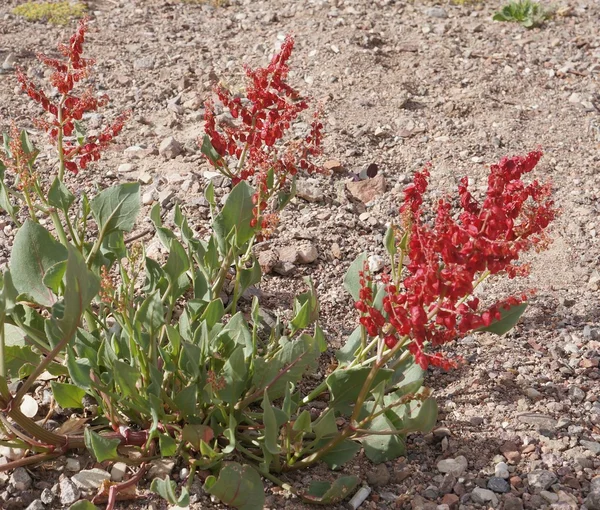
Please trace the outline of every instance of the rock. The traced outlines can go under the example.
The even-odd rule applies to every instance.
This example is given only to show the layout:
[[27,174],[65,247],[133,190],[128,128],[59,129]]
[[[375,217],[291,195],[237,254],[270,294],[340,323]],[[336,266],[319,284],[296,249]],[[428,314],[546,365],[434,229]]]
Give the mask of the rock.
[[521,458],[521,454],[518,447],[515,443],[511,441],[507,441],[500,447],[500,451],[504,456],[510,463],[517,463]]
[[493,507],[498,506],[499,502],[498,498],[495,493],[490,490],[481,488],[482,487],[476,487],[471,494],[471,499],[473,502],[478,504],[491,503]]
[[583,402],[585,400],[586,394],[582,389],[577,386],[571,386],[568,391],[569,398],[572,402],[579,403]]
[[137,180],[142,184],[147,185],[151,183],[152,183],[153,179],[152,175],[148,172],[141,172],[139,175]]
[[67,506],[71,505],[80,498],[81,494],[79,489],[70,479],[66,477],[62,477],[59,483],[60,495],[60,500],[63,506]]
[[434,486],[435,485],[430,485],[422,492],[423,496],[430,500],[436,500],[439,496],[439,492],[438,487]]
[[83,470],[71,477],[71,480],[79,489],[90,490],[99,488],[105,480],[111,480],[111,475],[107,472],[98,468],[87,470]]
[[142,196],[142,204],[145,205],[150,205],[155,201],[157,196],[157,191],[154,189],[153,189],[146,191]]
[[309,202],[320,202],[324,200],[324,195],[322,190],[319,185],[319,181],[316,179],[308,179],[304,180],[302,179],[297,181],[296,195],[301,198]]
[[297,263],[304,264],[308,264],[314,262],[318,256],[318,252],[316,248],[312,243],[307,242],[303,242],[292,246],[283,247],[278,250],[279,260],[282,262],[288,262],[293,264]]
[[437,463],[437,469],[442,473],[448,473],[453,475],[459,477],[467,470],[468,464],[467,459],[463,456],[459,456],[454,459],[443,459]]
[[26,508],[25,510],[44,510],[45,508],[44,504],[40,499],[36,499],[30,503]]
[[136,59],[133,63],[134,70],[149,70],[154,69],[155,61],[153,56],[147,56]]
[[383,486],[387,484],[390,480],[390,473],[387,467],[383,463],[377,465],[374,469],[368,472],[366,476],[369,484],[373,486]]
[[574,104],[581,103],[583,100],[581,94],[574,92],[569,96],[568,101],[569,102]]
[[489,479],[487,485],[488,489],[489,489],[496,493],[506,493],[510,492],[510,485],[506,479],[498,476],[494,476]]
[[476,426],[481,426],[484,422],[485,421],[483,417],[471,417],[469,421],[471,425]]
[[442,19],[448,18],[448,14],[446,10],[440,7],[432,7],[425,10],[425,15],[429,17],[437,18]]
[[159,192],[158,195],[158,200],[161,206],[162,207],[166,207],[174,196],[175,196],[175,192],[169,187],[167,187]]
[[453,488],[457,481],[457,477],[451,474],[446,474],[443,479],[441,485],[440,483],[439,490],[440,494],[444,495],[452,492]]
[[288,276],[292,274],[296,271],[296,267],[293,263],[287,262],[279,261],[275,267],[274,272],[282,276]]
[[119,173],[129,173],[135,171],[137,167],[134,164],[130,163],[123,163],[118,166],[117,171]]
[[41,501],[46,505],[51,505],[55,498],[55,495],[50,488],[45,488],[42,492],[40,496]]
[[342,258],[342,254],[341,249],[338,243],[333,243],[331,246],[331,253],[333,257],[337,259],[341,259]]
[[537,400],[543,398],[543,394],[534,388],[530,387],[523,389],[524,394],[528,397],[534,400]]
[[544,490],[540,491],[540,496],[550,504],[555,503],[559,500],[558,495],[552,492],[546,491],[547,490]]
[[111,469],[110,473],[110,477],[111,481],[116,482],[122,482],[127,471],[127,465],[123,462],[116,462]]
[[182,153],[183,149],[180,143],[172,136],[171,136],[164,139],[161,143],[159,147],[159,155],[163,156],[166,159],[172,159],[176,157]]
[[544,470],[536,470],[530,472],[527,477],[528,483],[530,487],[534,489],[535,492],[539,492],[542,490],[546,490],[553,484],[557,481],[557,476],[550,471]]
[[370,273],[376,273],[380,271],[385,267],[386,259],[379,255],[370,255],[368,258],[368,265]]
[[0,456],[4,457],[10,461],[18,460],[24,457],[26,452],[24,449],[7,447],[7,446],[0,445]]
[[273,250],[265,250],[258,253],[257,258],[259,264],[261,268],[263,274],[270,274],[278,263],[279,259],[277,252]]
[[583,446],[589,451],[595,455],[599,455],[600,453],[600,443],[598,442],[584,440],[580,440],[579,442],[581,446]]
[[32,478],[24,467],[17,467],[13,472],[10,477],[9,482],[17,491],[23,491],[27,490],[32,487],[33,482]]
[[551,417],[546,415],[534,413],[524,413],[517,416],[518,421],[537,427],[539,429],[546,429],[552,431],[556,430],[557,421]]
[[523,510],[523,503],[521,499],[511,494],[507,494],[504,500],[504,510]]
[[503,462],[500,462],[496,464],[495,469],[495,476],[500,478],[507,479],[508,479],[510,475],[507,464]]
[[166,459],[159,459],[152,462],[152,466],[146,475],[147,479],[151,480],[155,478],[159,478],[163,479],[170,475],[174,467],[175,463],[174,461]]
[[428,501],[420,495],[415,495],[411,500],[411,510],[437,510],[437,505],[434,503]]
[[588,510],[600,510],[600,492],[590,492],[587,497],[584,501],[584,505],[586,506]]
[[2,65],[2,69],[8,71],[13,70],[15,67],[16,58],[14,54],[12,53],[8,53]]
[[343,166],[341,162],[337,160],[328,160],[323,164],[323,168],[328,171],[332,171],[338,173],[340,173],[344,171],[344,170]]
[[458,508],[460,499],[459,498],[456,494],[445,494],[442,499],[442,504],[449,505],[447,506],[451,509],[449,510],[455,510]]
[[576,496],[572,494],[562,490],[558,490],[557,497],[558,495],[558,501],[551,507],[560,510],[578,510],[580,505]]
[[35,417],[38,411],[39,407],[37,401],[30,395],[24,395],[20,405],[20,410],[26,417],[31,418]]
[[365,204],[369,203],[383,194],[386,189],[386,182],[383,175],[377,175],[376,177],[360,181],[352,182],[348,182],[346,186],[351,195]]

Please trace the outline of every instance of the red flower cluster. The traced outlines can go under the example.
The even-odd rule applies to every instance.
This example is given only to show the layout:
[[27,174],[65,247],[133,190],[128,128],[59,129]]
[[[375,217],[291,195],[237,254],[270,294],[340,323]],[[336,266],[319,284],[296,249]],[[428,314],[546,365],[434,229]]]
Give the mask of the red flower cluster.
[[[89,88],[79,96],[72,93],[75,85],[86,77],[94,61],[82,58],[83,46],[88,21],[84,18],[79,24],[68,45],[59,43],[58,49],[66,58],[66,62],[40,54],[36,55],[41,62],[54,69],[49,81],[61,93],[57,102],[52,102],[42,89],[38,88],[21,70],[17,70],[17,77],[22,89],[53,118],[49,121],[41,119],[37,122],[50,136],[53,141],[59,145],[59,151],[63,151],[64,167],[77,175],[79,167],[85,169],[89,161],[100,159],[100,152],[122,129],[128,114],[124,114],[118,117],[113,124],[107,127],[96,137],[88,137],[81,145],[73,136],[76,130],[76,122],[81,120],[85,112],[95,111],[108,102],[108,96],[94,97]],[[64,141],[62,137],[73,137],[73,141]]]
[[291,55],[294,44],[293,39],[288,36],[267,67],[254,70],[246,68],[248,83],[244,98],[234,95],[228,90],[220,86],[215,89],[220,102],[228,109],[235,121],[229,124],[221,123],[218,127],[214,104],[210,101],[206,103],[205,118],[205,131],[220,158],[216,161],[209,159],[218,169],[227,168],[225,174],[232,178],[233,186],[240,181],[253,178],[257,190],[256,197],[255,223],[260,228],[273,220],[264,216],[269,198],[286,183],[287,177],[296,175],[299,168],[311,174],[319,169],[310,161],[310,157],[320,154],[323,127],[316,112],[309,134],[303,139],[293,141],[282,147],[277,146],[293,122],[309,105],[286,81],[289,70],[287,63]]
[[479,310],[479,299],[471,295],[481,275],[505,273],[511,278],[527,274],[527,266],[517,264],[520,254],[534,248],[543,248],[547,243],[546,229],[558,212],[550,196],[550,186],[536,181],[526,185],[520,178],[535,167],[542,155],[541,151],[534,151],[524,157],[505,158],[491,168],[485,200],[480,205],[469,192],[466,178],[462,179],[459,186],[460,213],[456,214],[451,203],[444,199],[438,201],[436,218],[429,225],[422,216],[423,195],[427,187],[428,168],[416,174],[413,183],[405,189],[405,200],[400,210],[407,223],[409,238],[406,251],[409,261],[407,266],[408,274],[401,282],[386,281],[383,309],[384,315],[372,306],[372,293],[364,276],[360,300],[355,307],[362,312],[361,322],[371,336],[380,335],[389,348],[393,348],[400,339],[407,336],[410,340],[408,347],[419,364],[425,368],[429,363],[447,368],[453,364],[438,354],[429,354],[424,351],[424,345],[438,346],[479,328],[488,326],[501,317],[500,310],[514,306],[524,301],[527,297],[510,297],[482,311]]

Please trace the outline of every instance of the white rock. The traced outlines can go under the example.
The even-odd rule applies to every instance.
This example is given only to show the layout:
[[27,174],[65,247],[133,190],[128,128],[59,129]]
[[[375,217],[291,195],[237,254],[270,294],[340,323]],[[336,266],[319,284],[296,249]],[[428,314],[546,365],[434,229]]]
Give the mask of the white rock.
[[120,173],[129,173],[135,170],[136,168],[135,164],[129,163],[123,163],[117,168],[117,172]]
[[112,476],[107,472],[98,468],[94,468],[89,470],[83,470],[71,477],[71,480],[79,489],[90,490],[99,488],[105,480],[109,480]]
[[111,481],[116,482],[122,482],[127,471],[127,465],[123,462],[116,462],[113,466],[110,473],[111,477]]
[[368,261],[369,271],[373,273],[379,272],[380,271],[384,268],[386,260],[381,256],[379,255],[372,255],[368,257]]
[[31,477],[28,473],[26,469],[22,467],[17,467],[13,472],[10,478],[9,483],[18,491],[24,491],[29,489],[32,485],[33,481]]
[[66,463],[65,469],[68,471],[75,472],[79,471],[81,468],[81,464],[78,458],[67,458]]
[[475,503],[481,504],[489,502],[494,507],[498,506],[499,502],[498,498],[494,492],[490,490],[481,488],[480,487],[476,487],[471,494],[471,500]]
[[507,479],[509,478],[510,474],[508,469],[508,465],[504,462],[499,462],[495,467],[495,476],[500,478]]
[[454,459],[444,459],[438,462],[437,469],[442,473],[448,473],[453,475],[459,477],[467,470],[468,464],[467,459],[463,456],[459,456]]
[[25,395],[21,403],[20,408],[21,412],[28,418],[33,418],[37,414],[39,407],[37,401],[33,397],[29,395]]
[[172,159],[178,156],[183,151],[181,144],[173,137],[171,136],[164,139],[161,143],[159,147],[159,155],[160,155],[167,159]]

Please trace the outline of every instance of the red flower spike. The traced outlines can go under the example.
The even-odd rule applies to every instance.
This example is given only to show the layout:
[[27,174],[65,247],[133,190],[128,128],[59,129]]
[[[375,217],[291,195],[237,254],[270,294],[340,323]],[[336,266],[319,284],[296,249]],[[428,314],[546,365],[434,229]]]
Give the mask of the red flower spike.
[[[456,362],[444,358],[441,354],[426,351],[432,347],[442,345],[482,327],[488,326],[501,318],[500,310],[512,307],[526,300],[527,296],[512,296],[481,311],[479,298],[473,296],[475,285],[482,273],[496,274],[505,273],[511,278],[528,274],[528,265],[518,263],[520,255],[530,250],[544,248],[548,242],[546,230],[558,213],[550,196],[550,185],[533,182],[526,184],[522,181],[523,175],[533,170],[542,156],[541,151],[533,151],[527,155],[505,158],[491,167],[486,195],[482,203],[478,203],[469,191],[467,178],[463,178],[458,185],[458,204],[451,204],[445,199],[438,201],[435,218],[432,222],[423,220],[422,204],[429,174],[428,168],[416,173],[413,182],[404,190],[404,202],[400,209],[409,235],[407,254],[409,261],[402,279],[385,285],[386,294],[383,299],[383,314],[372,307],[371,287],[367,282],[368,270],[361,273],[360,300],[354,305],[361,313],[360,321],[365,327],[369,335],[382,338],[389,349],[397,345],[397,336],[407,337],[408,348],[419,365],[424,368],[430,364],[446,370],[456,366]],[[390,335],[390,326],[396,331]]]

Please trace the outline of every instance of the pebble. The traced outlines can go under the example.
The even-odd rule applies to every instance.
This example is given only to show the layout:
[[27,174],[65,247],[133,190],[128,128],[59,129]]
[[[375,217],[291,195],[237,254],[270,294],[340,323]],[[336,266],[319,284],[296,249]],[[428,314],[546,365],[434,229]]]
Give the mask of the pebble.
[[31,477],[27,471],[24,467],[17,467],[13,472],[10,477],[9,482],[16,490],[20,491],[24,491],[29,489],[32,485],[33,481]]
[[523,503],[521,499],[511,494],[509,494],[505,497],[504,502],[504,510],[523,510]]
[[121,482],[124,478],[127,471],[127,465],[123,462],[117,462],[111,467],[110,477],[111,481],[116,482]]
[[600,453],[600,443],[598,442],[591,441],[585,440],[580,440],[579,443],[583,446],[589,451],[595,455],[599,455]]
[[135,171],[137,167],[134,164],[130,163],[123,163],[118,166],[117,171],[119,173],[129,173]]
[[426,16],[436,18],[443,19],[448,18],[448,14],[446,10],[444,8],[438,7],[432,7],[425,10],[425,12]]
[[568,391],[569,397],[572,402],[578,403],[583,402],[586,396],[586,393],[582,389],[577,386],[571,386]]
[[71,505],[80,498],[81,494],[79,488],[68,478],[64,477],[59,481],[60,495],[60,500],[63,505]]
[[32,503],[28,505],[25,510],[44,510],[45,507],[43,502],[39,499],[35,499],[35,500],[31,502]]
[[101,469],[96,468],[88,470],[83,470],[71,477],[71,480],[78,488],[86,490],[96,489],[100,487],[105,480],[111,479],[111,474]]
[[366,478],[369,485],[376,486],[383,486],[387,484],[390,480],[390,473],[387,467],[383,464],[378,464],[371,471],[367,472]]
[[368,264],[370,273],[376,273],[380,271],[385,267],[386,259],[379,255],[370,255],[368,258]]
[[382,195],[386,189],[386,182],[383,175],[377,175],[376,177],[360,181],[352,182],[348,182],[346,186],[351,195],[363,203],[367,204]]
[[316,202],[320,202],[324,200],[324,194],[321,188],[317,179],[308,179],[304,180],[302,179],[297,181],[296,188],[296,195],[301,198],[307,201],[312,203]]
[[488,489],[492,490],[493,492],[500,493],[506,493],[510,492],[510,485],[506,479],[498,476],[494,476],[489,479],[487,485]]
[[488,502],[492,504],[494,507],[498,506],[499,502],[498,498],[494,492],[490,490],[481,488],[482,487],[476,487],[471,494],[471,500],[475,503],[479,504],[483,504]]
[[467,459],[463,456],[459,456],[454,459],[443,459],[437,463],[437,469],[442,473],[448,473],[453,475],[459,477],[467,470],[468,464]]
[[530,487],[534,489],[538,492],[542,490],[546,490],[553,484],[557,481],[557,476],[553,472],[545,470],[536,470],[530,472],[527,477],[528,483]]
[[166,160],[173,159],[182,153],[183,149],[180,143],[172,136],[171,136],[164,139],[161,143],[159,147],[159,155],[163,156]]
[[149,70],[153,69],[155,64],[155,60],[153,56],[146,56],[137,59],[133,61],[133,66],[135,70]]
[[548,503],[553,504],[551,503],[556,503],[559,499],[557,494],[545,490],[541,490],[543,491],[540,491],[540,496],[545,499]]
[[309,264],[315,261],[318,256],[317,248],[311,243],[307,242],[303,242],[293,245],[284,247],[279,249],[278,252],[280,262],[286,262],[294,264],[296,263],[305,264]]
[[496,464],[495,469],[495,476],[500,478],[507,479],[509,478],[510,474],[508,469],[508,465],[504,462],[500,462]]

